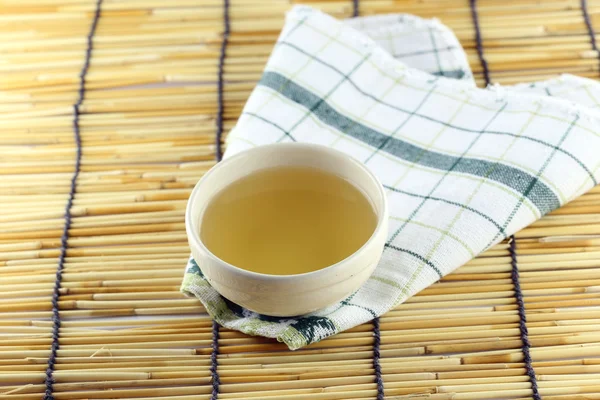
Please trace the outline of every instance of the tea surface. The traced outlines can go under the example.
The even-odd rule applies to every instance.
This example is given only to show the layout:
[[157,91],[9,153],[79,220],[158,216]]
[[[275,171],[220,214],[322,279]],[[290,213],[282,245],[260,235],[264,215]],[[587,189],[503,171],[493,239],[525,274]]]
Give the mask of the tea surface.
[[300,167],[278,167],[259,171],[234,182],[217,194],[207,207],[201,221],[200,235],[203,242],[212,253],[221,259],[237,267],[264,274],[281,275],[301,274],[324,268],[345,259],[361,247],[369,238],[375,230],[377,219],[372,205],[363,193],[349,182],[335,175],[312,168]]

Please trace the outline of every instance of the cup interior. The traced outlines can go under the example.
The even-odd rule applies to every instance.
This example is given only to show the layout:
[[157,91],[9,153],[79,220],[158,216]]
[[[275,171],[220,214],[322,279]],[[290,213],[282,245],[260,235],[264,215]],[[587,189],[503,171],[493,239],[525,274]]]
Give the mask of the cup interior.
[[[364,194],[372,205],[377,217],[377,225],[369,239],[364,243],[363,247],[373,238],[382,226],[386,211],[385,195],[382,185],[374,175],[360,162],[341,152],[324,146],[301,143],[280,143],[257,147],[243,152],[221,162],[203,176],[194,189],[190,197],[186,213],[186,228],[192,241],[205,252],[227,264],[210,252],[200,238],[200,231],[203,214],[213,197],[227,186],[246,176],[262,169],[287,166],[299,166],[315,168],[338,176],[350,182]],[[259,273],[245,270],[232,266],[237,269],[251,274],[264,275]],[[266,275],[275,277],[295,275]]]

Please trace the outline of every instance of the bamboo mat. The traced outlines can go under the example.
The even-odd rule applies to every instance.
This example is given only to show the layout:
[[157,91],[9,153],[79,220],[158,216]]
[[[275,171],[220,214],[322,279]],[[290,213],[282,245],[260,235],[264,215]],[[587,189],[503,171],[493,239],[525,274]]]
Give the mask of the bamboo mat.
[[[0,399],[285,399],[289,400],[382,399],[432,399],[600,399],[600,189],[596,189],[517,234],[514,242],[498,245],[379,319],[380,335],[373,335],[374,325],[366,324],[294,353],[277,343],[222,329],[215,331],[198,300],[183,298],[178,289],[189,252],[184,229],[184,210],[189,191],[220,153],[215,137],[232,127],[261,71],[290,5],[288,1],[232,0],[227,11],[222,0],[104,0],[0,0],[0,375]],[[399,12],[439,18],[454,31],[466,49],[479,85],[487,79],[504,84],[544,79],[562,71],[597,78],[600,66],[592,27],[600,25],[600,2],[561,0],[484,0],[479,2],[435,0],[304,1],[338,17]],[[515,296],[515,282],[521,286],[526,311],[527,326],[519,326],[519,296]],[[471,5],[477,8],[481,31],[479,55]],[[514,246],[520,279],[514,275],[510,249]]]

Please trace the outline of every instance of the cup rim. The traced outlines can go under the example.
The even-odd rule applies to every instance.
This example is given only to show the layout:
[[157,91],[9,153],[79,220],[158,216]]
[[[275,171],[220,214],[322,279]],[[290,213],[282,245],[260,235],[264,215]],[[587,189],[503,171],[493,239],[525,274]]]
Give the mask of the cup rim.
[[[381,233],[384,228],[388,212],[388,204],[384,188],[378,177],[374,174],[361,162],[341,151],[322,145],[309,143],[287,142],[261,145],[245,150],[219,162],[203,175],[192,190],[186,206],[185,223],[188,240],[190,240],[210,257],[218,261],[219,265],[224,268],[250,278],[273,281],[282,281],[307,277],[312,277],[327,271],[343,269],[344,265],[349,265],[349,261],[367,250]],[[263,151],[275,148],[301,148],[341,156],[355,165],[375,183],[381,202],[381,212],[377,214],[377,224],[371,236],[365,241],[361,247],[347,257],[333,264],[317,270],[299,274],[283,275],[265,274],[244,269],[231,264],[220,258],[210,251],[200,238],[198,222],[194,223],[191,217],[195,202],[194,200],[200,191],[203,183],[212,174],[224,165],[233,163],[244,157],[248,157],[250,153]]]

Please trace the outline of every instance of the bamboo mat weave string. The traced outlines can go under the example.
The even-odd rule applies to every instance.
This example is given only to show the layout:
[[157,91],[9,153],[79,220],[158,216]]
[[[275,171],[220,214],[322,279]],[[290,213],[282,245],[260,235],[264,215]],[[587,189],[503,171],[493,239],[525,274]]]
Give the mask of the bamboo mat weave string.
[[210,370],[212,379],[212,391],[211,400],[217,400],[219,396],[220,388],[220,379],[218,371],[219,342],[219,332],[220,328],[218,324],[213,319],[212,324],[211,364]]
[[594,28],[593,29],[593,24],[588,11],[587,0],[581,0],[580,6],[581,8],[585,24],[590,37],[590,42],[593,49],[596,53],[596,57],[599,61],[599,68],[600,66],[600,50],[597,45]]
[[382,371],[380,359],[381,359],[381,355],[380,350],[381,342],[380,321],[379,317],[373,319],[372,323],[373,325],[373,334],[374,338],[373,343],[373,365],[375,373],[375,380],[377,387],[377,400],[384,400],[385,396],[384,384]]
[[64,223],[62,234],[60,241],[60,251],[51,302],[52,306],[52,341],[50,354],[48,360],[48,364],[45,376],[45,389],[44,400],[54,400],[54,374],[58,351],[60,347],[60,339],[61,319],[59,301],[65,261],[68,246],[69,232],[72,222],[72,218],[71,211],[77,190],[77,180],[81,171],[82,145],[80,127],[80,108],[85,98],[86,80],[86,76],[88,72],[93,48],[93,40],[101,13],[102,0],[97,0],[93,17],[90,29],[86,39],[86,49],[84,62],[79,77],[78,94],[76,102],[73,106],[73,131],[76,148],[75,166],[70,185],[67,204],[65,208]]
[[520,336],[523,346],[522,345],[523,359],[525,364],[525,368],[531,384],[532,395],[534,400],[541,400],[535,371],[532,365],[532,360],[530,352],[531,346],[527,324],[525,305],[523,295],[521,288],[517,257],[517,239],[512,235],[509,240],[509,250],[511,261],[511,279],[513,284],[519,318],[519,324]]
[[470,0],[470,7],[473,25],[475,32],[475,38],[476,48],[479,59],[482,69],[485,85],[489,85],[491,81],[490,76],[488,64],[484,54],[483,47],[483,42],[480,27],[479,20],[479,16],[477,8],[477,0]]
[[227,47],[230,33],[229,4],[229,0],[223,0],[223,28],[222,38],[219,56],[218,67],[217,93],[218,95],[217,123],[216,140],[216,160],[220,161],[223,155],[222,148],[222,137],[224,128],[223,125],[225,109],[224,106],[224,63],[225,65]]
[[[217,89],[218,102],[217,117],[216,138],[215,142],[216,150],[215,154],[217,163],[221,160],[223,155],[222,146],[222,137],[224,129],[223,123],[224,119],[224,66],[226,58],[226,53],[230,31],[229,6],[229,0],[223,0],[223,29],[221,45],[220,49],[218,66]],[[220,326],[213,320],[212,325],[211,364],[210,368],[212,384],[212,389],[211,400],[217,400],[220,392],[220,379],[218,371],[219,341],[219,334]]]
[[[525,369],[531,385],[532,396],[534,400],[541,400],[538,387],[536,375],[532,363],[530,352],[531,345],[527,325],[525,306],[519,278],[519,273],[517,259],[517,254],[516,239],[513,234],[509,239],[509,252],[511,260],[511,276],[518,313],[520,337],[522,344],[523,359],[525,364]],[[479,59],[482,66],[486,86],[491,83],[487,61],[485,60],[484,48],[480,26],[476,0],[470,0],[471,11],[475,33],[476,47]]]

